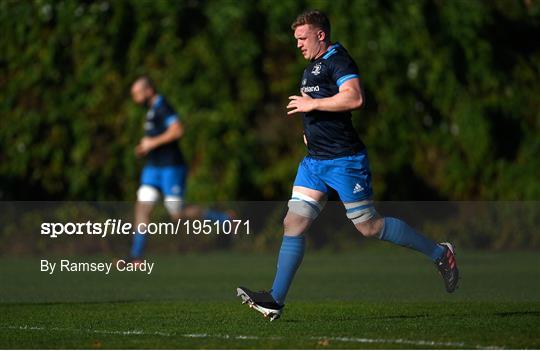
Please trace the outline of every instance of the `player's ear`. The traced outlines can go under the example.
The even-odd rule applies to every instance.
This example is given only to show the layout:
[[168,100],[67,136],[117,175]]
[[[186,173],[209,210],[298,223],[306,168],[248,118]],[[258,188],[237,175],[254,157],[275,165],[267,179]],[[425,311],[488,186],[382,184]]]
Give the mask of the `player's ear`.
[[321,41],[325,41],[326,39],[326,33],[324,31],[320,30],[319,30],[317,34],[318,40]]

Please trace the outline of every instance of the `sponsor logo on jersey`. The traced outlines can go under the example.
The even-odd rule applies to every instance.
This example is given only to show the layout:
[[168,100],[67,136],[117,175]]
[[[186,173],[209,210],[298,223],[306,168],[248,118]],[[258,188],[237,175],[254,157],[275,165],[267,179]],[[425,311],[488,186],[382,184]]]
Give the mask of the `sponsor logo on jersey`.
[[314,92],[319,92],[320,90],[319,86],[318,85],[316,86],[306,86],[301,88],[301,92],[305,93]]
[[144,129],[147,130],[152,130],[154,128],[154,124],[155,123],[151,122],[148,121],[144,123]]

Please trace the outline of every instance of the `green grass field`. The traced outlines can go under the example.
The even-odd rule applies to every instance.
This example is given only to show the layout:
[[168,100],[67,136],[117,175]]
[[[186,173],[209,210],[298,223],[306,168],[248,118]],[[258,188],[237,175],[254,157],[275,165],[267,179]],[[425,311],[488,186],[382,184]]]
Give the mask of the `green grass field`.
[[[442,282],[431,263],[419,254],[381,244],[345,253],[308,252],[291,290],[284,315],[280,320],[270,322],[235,298],[235,286],[240,285],[256,288],[268,288],[272,281],[275,262],[274,255],[227,253],[149,257],[157,263],[151,276],[140,273],[115,273],[109,276],[98,273],[68,273],[49,275],[39,272],[39,259],[0,258],[0,348],[317,348],[467,348],[540,348],[540,254],[532,252],[507,253],[457,252],[463,278],[460,289],[454,294],[445,294]],[[86,257],[85,261],[104,261],[104,257]]]

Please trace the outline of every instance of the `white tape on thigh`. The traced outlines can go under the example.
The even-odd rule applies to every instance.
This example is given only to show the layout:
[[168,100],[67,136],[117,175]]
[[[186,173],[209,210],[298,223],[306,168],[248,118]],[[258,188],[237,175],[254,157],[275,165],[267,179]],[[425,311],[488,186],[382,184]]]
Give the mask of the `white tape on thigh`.
[[363,223],[376,216],[377,213],[374,207],[372,200],[367,200],[363,201],[344,203],[346,209],[347,217],[355,224]]
[[289,200],[288,205],[290,211],[302,216],[314,219],[317,217],[324,207],[326,203],[326,197],[320,201],[318,201],[306,195],[299,192],[292,192],[292,198]]
[[154,202],[158,200],[160,196],[160,195],[159,191],[155,188],[151,186],[147,185],[141,185],[138,190],[137,193],[137,200],[143,202]]
[[183,203],[183,198],[179,196],[169,195],[164,197],[164,204],[168,212],[172,215],[180,213],[182,211]]

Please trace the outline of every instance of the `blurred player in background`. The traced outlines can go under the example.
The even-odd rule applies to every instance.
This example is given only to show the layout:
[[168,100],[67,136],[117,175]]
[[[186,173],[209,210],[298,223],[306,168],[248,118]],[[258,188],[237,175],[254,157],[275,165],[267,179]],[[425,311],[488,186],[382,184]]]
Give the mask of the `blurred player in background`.
[[[185,206],[183,202],[187,172],[187,167],[178,142],[185,132],[184,126],[178,115],[163,96],[159,94],[152,80],[146,76],[141,76],[133,83],[131,89],[131,95],[134,102],[148,109],[145,117],[144,130],[144,136],[135,148],[136,155],[141,158],[145,158],[145,164],[140,179],[140,186],[137,192],[137,202],[135,208],[135,228],[138,228],[140,223],[148,224],[156,202],[162,194],[165,206],[172,220],[200,218],[215,221],[222,221],[230,219],[230,214],[198,207],[193,205]],[[140,233],[136,233],[133,238],[129,261],[136,262],[143,258],[147,235]]]
[[288,106],[288,114],[303,113],[304,138],[309,154],[301,161],[294,184],[288,212],[284,220],[284,236],[278,259],[277,270],[271,291],[255,292],[243,287],[238,287],[237,292],[244,302],[272,320],[280,317],[284,306],[286,296],[295,274],[303,259],[305,244],[304,234],[324,207],[329,189],[335,189],[345,207],[347,216],[363,236],[376,238],[419,251],[435,263],[443,279],[447,292],[453,292],[457,286],[459,274],[452,245],[448,243],[437,243],[418,232],[399,219],[379,215],[374,207],[372,197],[371,176],[366,149],[353,127],[350,112],[363,106],[363,97],[357,65],[342,45],[330,42],[330,22],[326,15],[318,11],[308,11],[298,16],[292,27],[297,44],[304,58],[311,61],[304,72],[301,83],[301,96],[291,96]]

